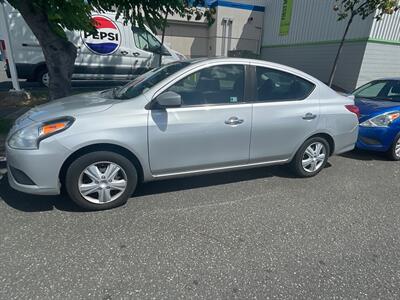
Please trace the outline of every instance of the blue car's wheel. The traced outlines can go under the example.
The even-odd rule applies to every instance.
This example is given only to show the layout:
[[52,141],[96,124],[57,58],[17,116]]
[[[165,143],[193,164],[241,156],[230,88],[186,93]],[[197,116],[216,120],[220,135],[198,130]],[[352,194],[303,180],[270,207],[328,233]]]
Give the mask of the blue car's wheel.
[[388,156],[393,160],[398,161],[400,161],[400,133],[396,138],[391,148],[388,152]]

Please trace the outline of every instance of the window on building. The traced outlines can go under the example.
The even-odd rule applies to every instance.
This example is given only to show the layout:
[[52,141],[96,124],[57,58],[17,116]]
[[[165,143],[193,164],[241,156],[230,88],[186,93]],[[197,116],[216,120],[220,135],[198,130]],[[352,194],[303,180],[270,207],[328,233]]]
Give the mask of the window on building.
[[261,67],[256,67],[257,87],[257,101],[280,101],[301,100],[307,98],[313,90],[315,86],[314,84],[295,75],[278,70]]
[[183,106],[203,105],[222,104],[233,104],[243,102],[244,96],[244,89],[245,71],[243,65],[220,65],[217,66],[206,68],[192,74],[181,80],[169,88],[168,91],[173,91],[181,95]]

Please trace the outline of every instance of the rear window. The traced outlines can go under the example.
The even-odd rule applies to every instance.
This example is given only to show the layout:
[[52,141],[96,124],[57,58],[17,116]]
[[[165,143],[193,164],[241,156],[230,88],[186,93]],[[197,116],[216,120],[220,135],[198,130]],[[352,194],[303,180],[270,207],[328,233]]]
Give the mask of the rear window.
[[257,85],[257,101],[286,101],[303,100],[309,96],[315,87],[315,85],[307,80],[292,74],[283,71],[261,67],[256,67]]

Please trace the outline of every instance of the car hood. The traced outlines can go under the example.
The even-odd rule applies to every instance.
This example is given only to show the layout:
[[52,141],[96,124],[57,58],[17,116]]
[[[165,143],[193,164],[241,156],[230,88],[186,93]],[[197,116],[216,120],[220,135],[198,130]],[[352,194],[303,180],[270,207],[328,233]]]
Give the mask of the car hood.
[[388,112],[398,110],[400,111],[400,102],[388,101],[376,100],[378,101],[360,98],[356,98],[355,100],[355,104],[357,105],[360,110],[361,118],[360,116],[360,121],[362,122],[372,117]]
[[112,99],[107,92],[94,92],[76,95],[75,95],[59,99],[33,108],[24,115],[23,118],[28,118],[34,121],[42,121],[64,116],[72,116],[72,117],[84,114],[101,112],[108,109],[119,100]]

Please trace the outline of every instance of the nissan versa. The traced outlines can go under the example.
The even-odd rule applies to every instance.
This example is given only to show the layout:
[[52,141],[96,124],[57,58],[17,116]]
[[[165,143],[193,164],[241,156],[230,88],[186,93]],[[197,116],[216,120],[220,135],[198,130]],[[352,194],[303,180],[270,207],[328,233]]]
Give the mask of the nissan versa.
[[360,126],[357,147],[361,149],[382,152],[386,153],[391,160],[400,161],[400,78],[390,78],[388,79],[383,79],[370,82],[353,92],[356,104],[360,110]]
[[32,109],[17,120],[8,137],[6,149],[10,184],[15,189],[32,194],[55,195],[65,189],[72,200],[82,207],[93,210],[106,209],[123,204],[133,193],[138,183],[159,179],[243,168],[290,163],[295,173],[301,177],[312,177],[323,169],[330,155],[342,153],[354,149],[358,133],[358,110],[352,99],[338,94],[316,79],[300,71],[280,65],[256,60],[220,58],[194,60],[175,62],[145,73],[121,88],[69,97]]

